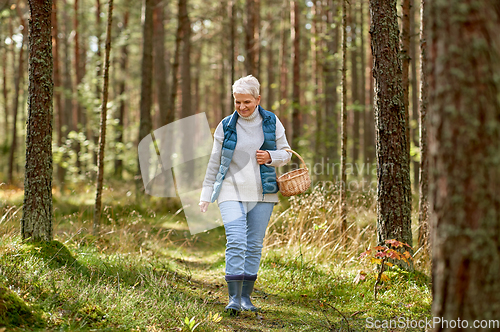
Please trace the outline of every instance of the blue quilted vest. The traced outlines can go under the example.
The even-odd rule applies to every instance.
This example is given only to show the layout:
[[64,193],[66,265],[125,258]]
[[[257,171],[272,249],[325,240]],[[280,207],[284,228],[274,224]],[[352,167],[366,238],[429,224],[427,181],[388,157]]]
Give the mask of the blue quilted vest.
[[[237,141],[236,125],[239,115],[236,110],[232,115],[227,117],[222,120],[224,135],[222,146],[221,160],[218,175],[217,173],[211,197],[212,204],[218,197],[221,189],[222,183],[229,168]],[[276,116],[271,112],[264,109],[259,104],[258,110],[263,120],[262,125],[264,136],[264,141],[259,150],[276,150],[276,137],[275,133],[276,129]],[[260,165],[260,172],[263,191],[263,195],[266,194],[277,193],[278,191],[275,168],[270,166]]]

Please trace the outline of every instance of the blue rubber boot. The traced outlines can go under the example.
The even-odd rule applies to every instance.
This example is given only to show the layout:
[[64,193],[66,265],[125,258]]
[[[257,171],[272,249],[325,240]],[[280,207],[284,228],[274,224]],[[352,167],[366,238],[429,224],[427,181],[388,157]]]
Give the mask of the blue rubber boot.
[[227,280],[229,299],[229,304],[224,309],[232,315],[236,315],[242,309],[241,306],[241,299],[243,280]]
[[255,280],[243,280],[242,290],[241,297],[241,306],[242,310],[246,310],[254,312],[259,311],[259,309],[253,305],[251,301],[250,296],[253,291],[255,282]]

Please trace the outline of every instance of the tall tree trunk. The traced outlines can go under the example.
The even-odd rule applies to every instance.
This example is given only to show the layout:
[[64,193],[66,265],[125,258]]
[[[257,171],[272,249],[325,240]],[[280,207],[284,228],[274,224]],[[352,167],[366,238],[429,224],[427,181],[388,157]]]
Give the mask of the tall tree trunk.
[[[351,45],[350,49],[351,61],[351,81],[352,85],[351,92],[352,112],[353,116],[352,137],[353,142],[352,151],[352,162],[357,164],[359,157],[360,131],[360,120],[361,114],[359,109],[358,66],[357,53],[358,55],[357,34],[357,15],[356,0],[351,0],[349,8],[349,16],[351,35]],[[356,168],[354,168],[354,172],[356,172]]]
[[[402,74],[401,61],[399,57],[399,33],[397,17],[397,0],[370,0],[370,9],[372,20],[370,32],[372,39],[371,43],[374,60],[374,66],[373,73],[376,85],[376,94],[375,117],[377,133],[377,179],[378,183],[377,196],[377,225],[378,243],[383,245],[385,240],[394,239],[412,245],[411,218],[411,188],[408,159],[405,110],[403,100]],[[412,269],[412,267],[401,264],[402,267]]]
[[346,191],[347,179],[346,166],[347,132],[346,134],[347,126],[347,113],[346,109],[347,105],[347,81],[346,77],[347,67],[346,57],[347,47],[347,0],[343,0],[342,3],[342,77],[342,93],[341,116],[341,177],[340,200],[341,231],[343,240],[344,242],[347,238],[345,233],[347,229],[347,204],[346,200],[347,198]]
[[[13,122],[11,146],[9,155],[8,168],[8,173],[7,182],[11,184],[13,183],[13,178],[15,153],[17,148],[17,126],[18,118],[19,98],[21,91],[21,86],[23,82],[25,70],[24,63],[24,48],[26,37],[26,28],[24,28],[22,35],[22,39],[21,46],[19,53],[18,67],[17,74],[15,78],[15,88],[13,104],[12,103],[13,111],[12,110],[13,118]],[[26,23],[22,16],[22,14],[18,7],[16,7],[22,26],[26,27]]]
[[[368,80],[369,84],[367,100],[366,104],[369,105],[365,114],[365,128],[367,129],[365,133],[365,145],[367,146],[367,150],[365,156],[365,160],[369,163],[370,169],[376,160],[376,140],[375,121],[374,117],[375,111],[374,87],[373,64],[373,56],[371,50],[371,35],[370,37],[370,50],[368,53],[368,60],[367,69],[370,74]],[[372,16],[368,15],[369,26],[371,26],[371,17]]]
[[[95,96],[95,100],[102,100],[101,93],[102,93],[101,84],[102,69],[103,63],[102,64],[101,43],[101,20],[100,16],[101,10],[101,5],[100,0],[96,0],[95,30],[96,40],[97,38],[96,47],[96,51],[95,56],[97,60],[95,64],[96,66],[96,75]],[[89,130],[91,132],[93,141],[95,147],[93,153],[93,165],[97,165],[98,161],[98,152],[99,132],[96,126],[91,126]],[[96,118],[97,114],[92,110],[92,121]]]
[[[235,81],[235,75],[236,77],[235,68],[235,64],[236,32],[236,6],[235,4],[236,0],[230,0],[229,5],[230,29],[230,57],[231,75],[231,79],[230,84],[232,85]],[[233,110],[234,99],[231,95],[229,109]]]
[[[419,107],[418,102],[419,94],[418,96],[417,77],[417,67],[416,44],[416,40],[417,32],[415,28],[416,24],[415,23],[416,6],[414,5],[412,0],[412,3],[410,13],[410,26],[411,36],[410,40],[411,76],[410,85],[411,83],[412,99],[412,105],[411,138],[415,147],[419,148],[418,121],[419,117],[418,108]],[[413,160],[413,184],[414,191],[418,193],[419,189],[419,161]]]
[[[4,122],[5,142],[5,146],[8,146],[8,142],[9,124],[9,114],[8,91],[7,75],[8,59],[8,49],[5,43],[2,43],[4,51],[2,55],[2,62],[3,64],[2,69],[3,79],[2,92],[4,104]],[[9,30],[11,30],[11,21],[9,18]],[[8,37],[12,40],[12,34]],[[14,58],[12,61],[14,62]]]
[[[126,42],[121,48],[121,54],[119,62],[120,71],[119,88],[119,103],[117,119],[118,121],[116,131],[116,145],[120,147],[123,143],[124,127],[124,120],[126,109],[126,102],[125,98],[126,86],[126,76],[128,61],[128,45]],[[123,170],[123,160],[121,159],[122,151],[119,149],[115,154],[115,176],[121,178]],[[127,31],[129,16],[129,11],[128,6],[124,6],[125,10],[123,21],[122,32],[123,33]]]
[[289,104],[288,99],[288,55],[287,51],[288,47],[287,37],[288,25],[288,20],[290,16],[288,13],[289,7],[289,0],[283,0],[281,11],[280,46],[280,50],[279,54],[280,60],[280,90],[279,105],[276,112],[285,128],[285,133],[288,141],[291,142],[291,134],[288,107]]
[[298,0],[291,0],[290,5],[292,9],[291,12],[291,38],[293,46],[292,49],[293,73],[292,109],[293,110],[292,117],[292,122],[293,126],[292,133],[292,144],[296,150],[298,147],[299,139],[301,135],[302,117],[300,107],[300,93],[301,95],[300,86],[300,13],[300,9]]
[[[311,79],[314,85],[314,97],[312,106],[315,114],[316,121],[315,126],[316,126],[315,131],[314,144],[315,164],[323,162],[321,159],[324,155],[324,142],[323,129],[324,117],[322,105],[320,105],[319,99],[322,94],[320,80],[322,71],[321,64],[320,64],[322,56],[321,57],[322,46],[320,36],[319,19],[321,16],[321,8],[319,1],[315,1],[311,8],[311,12],[313,21],[311,27],[311,61],[312,75]],[[325,174],[315,174],[320,177]]]
[[[182,52],[181,75],[182,78],[181,83],[182,94],[181,117],[185,118],[194,114],[191,107],[191,100],[192,96],[191,91],[191,63],[190,59],[191,55],[191,25],[188,13],[188,5],[187,0],[179,0],[179,18],[182,29],[182,46],[183,44]],[[190,138],[192,133],[183,132],[184,138],[182,141],[182,147],[183,153],[187,156],[191,156],[193,149]],[[194,175],[194,166],[192,163],[188,163],[184,175],[188,178],[192,178]],[[215,88],[214,90],[214,98],[216,95]],[[212,104],[217,106],[217,103]]]
[[427,71],[427,13],[426,15],[427,0],[421,0],[421,17],[420,40],[420,75],[421,79],[420,84],[420,139],[419,143],[420,147],[420,151],[419,202],[419,234],[418,241],[420,247],[429,248],[429,236],[428,209],[429,205],[428,200],[428,160],[427,137],[427,116],[428,94]]
[[324,129],[327,161],[327,165],[336,163],[339,157],[338,150],[338,129],[339,131],[337,107],[338,99],[337,92],[338,78],[337,74],[338,66],[334,56],[338,53],[339,37],[339,24],[334,24],[338,13],[338,5],[332,0],[326,0],[325,6],[323,6],[323,15],[326,16],[326,28],[325,35],[326,57],[324,61],[323,71],[324,81],[325,99],[324,112],[326,120]]
[[32,241],[42,240],[47,241],[52,240],[53,235],[52,224],[52,118],[53,114],[52,103],[53,92],[52,65],[51,22],[52,0],[43,1],[29,0],[31,16],[29,27],[29,95],[26,146],[26,164],[24,190],[23,215],[21,221],[21,228],[22,238]]
[[63,6],[63,10],[61,11],[63,18],[62,20],[63,24],[63,37],[62,41],[63,53],[63,85],[65,93],[63,94],[64,108],[64,113],[65,125],[68,131],[75,130],[73,126],[73,99],[71,93],[73,90],[71,67],[71,59],[69,41],[71,29],[71,21],[68,16],[69,8],[70,7],[65,0],[62,1]]
[[402,0],[402,16],[403,14],[402,22],[401,45],[402,73],[403,100],[405,113],[406,137],[407,152],[408,156],[407,160],[408,164],[408,169],[410,169],[410,164],[411,160],[410,153],[410,133],[409,110],[409,78],[410,54],[410,40],[411,28],[410,24],[411,4],[412,0]]
[[268,60],[267,67],[267,98],[266,102],[269,110],[274,110],[275,98],[275,93],[274,95],[275,87],[275,67],[274,69],[275,64],[274,55],[275,49],[273,48],[274,40],[273,36],[274,30],[274,24],[273,15],[270,11],[267,16],[267,21],[269,25],[268,29],[268,33],[267,56]]
[[[54,93],[53,91],[56,117],[57,133],[57,146],[62,147],[65,136],[63,129],[65,122],[65,112],[63,108],[60,88],[62,88],[61,80],[59,44],[59,34],[57,14],[57,0],[52,0],[52,45],[53,55]],[[59,162],[57,169],[57,176],[59,184],[62,190],[64,185],[65,169]]]
[[[142,21],[143,29],[142,62],[141,67],[141,88],[140,111],[140,122],[138,142],[151,133],[152,127],[151,109],[152,105],[152,86],[153,64],[153,7],[156,0],[144,0],[143,5],[143,19]],[[140,188],[140,179],[141,181],[139,162],[138,160],[138,175],[137,188]],[[140,192],[137,189],[137,194]]]
[[[361,67],[361,75],[362,77],[360,81],[360,98],[361,113],[361,117],[363,121],[363,161],[365,169],[368,169],[369,173],[369,159],[368,158],[370,146],[369,135],[373,122],[370,122],[368,115],[370,111],[367,107],[366,94],[366,90],[367,86],[366,82],[371,79],[371,75],[367,76],[366,52],[365,33],[365,4],[363,0],[360,3],[360,40],[360,47],[359,52]],[[364,172],[363,177],[369,177],[368,172]]]
[[259,8],[259,0],[246,0],[247,11],[246,38],[246,43],[247,57],[245,62],[247,74],[250,74],[259,78],[258,64],[259,60],[259,15],[260,17]]
[[164,8],[166,4],[164,0],[156,0],[154,11],[154,63],[155,69],[154,74],[157,91],[157,98],[159,110],[159,117],[158,128],[174,121],[174,112],[169,112],[168,105],[169,92],[167,78],[169,73],[167,72],[165,54],[165,28],[164,24],[165,18]]
[[176,112],[176,101],[178,89],[179,77],[180,58],[181,50],[181,44],[183,36],[183,28],[181,16],[180,5],[180,0],[179,0],[178,7],[178,15],[177,19],[178,23],[175,42],[175,49],[172,68],[172,78],[171,95],[169,101],[168,113],[173,115],[174,119]]
[[[231,108],[227,109],[227,94],[228,96],[226,83],[227,69],[227,64],[226,60],[228,55],[227,52],[228,51],[226,42],[227,40],[227,35],[225,35],[226,30],[226,22],[224,18],[221,23],[224,33],[219,40],[220,44],[219,59],[221,68],[219,74],[220,76],[218,81],[220,85],[219,88],[220,110],[221,110],[222,118],[230,114],[230,109]],[[219,10],[222,16],[223,15],[228,6],[228,0],[223,0],[220,4],[221,6]],[[194,109],[192,114],[197,114],[196,109]]]
[[[86,129],[83,127],[79,128],[78,124],[82,125],[82,117],[80,113],[82,113],[79,101],[79,85],[82,79],[82,75],[80,65],[80,52],[79,21],[78,16],[79,10],[79,0],[74,0],[74,15],[73,19],[74,43],[74,63],[75,79],[73,95],[72,116],[72,128],[75,132],[79,132],[80,128],[82,130]],[[74,145],[74,149],[76,154],[76,166],[80,174],[82,171],[82,164],[80,159],[81,149],[80,145],[77,141]]]
[[[498,34],[500,27],[500,8],[497,1],[488,0],[479,2],[453,0],[445,2],[430,1],[426,4],[428,52],[427,56],[429,93],[429,119],[428,123],[430,184],[429,201],[432,244],[432,258],[433,294],[432,315],[447,320],[455,320],[459,317],[463,325],[468,322],[468,330],[481,331],[499,331],[498,320],[500,316],[500,281],[498,274],[500,263],[500,129],[500,83],[495,75],[500,72],[500,48]],[[460,329],[442,324],[434,327],[434,331],[456,331]],[[491,326],[492,320],[496,320],[496,326]],[[485,319],[489,326],[483,327]],[[480,321],[481,326],[474,326]]]
[[102,200],[103,177],[104,173],[104,157],[106,133],[107,106],[108,96],[109,69],[110,63],[111,39],[112,18],[113,4],[113,0],[109,0],[108,7],[108,20],[106,34],[105,54],[102,96],[101,114],[100,121],[100,129],[98,149],[97,169],[98,168],[96,187],[96,197],[94,213],[94,221],[93,225],[94,235],[99,235]]

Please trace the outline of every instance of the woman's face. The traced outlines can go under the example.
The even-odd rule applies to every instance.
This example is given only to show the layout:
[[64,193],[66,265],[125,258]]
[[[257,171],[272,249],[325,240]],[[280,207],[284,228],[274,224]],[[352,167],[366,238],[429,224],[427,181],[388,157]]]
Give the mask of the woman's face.
[[247,117],[251,115],[255,110],[257,105],[259,105],[260,101],[260,94],[257,99],[250,94],[242,94],[234,93],[235,108],[239,115],[243,117]]

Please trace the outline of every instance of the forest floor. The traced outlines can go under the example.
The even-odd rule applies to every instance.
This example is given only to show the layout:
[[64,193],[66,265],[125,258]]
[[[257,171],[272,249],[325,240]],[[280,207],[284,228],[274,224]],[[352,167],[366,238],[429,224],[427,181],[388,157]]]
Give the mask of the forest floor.
[[[19,233],[19,218],[21,213],[22,191],[13,189],[3,191],[0,200],[1,219],[0,224],[0,331],[29,331],[38,330],[71,331],[379,331],[422,331],[426,328],[407,328],[413,323],[430,319],[431,294],[429,276],[421,272],[410,273],[394,268],[386,273],[388,277],[380,289],[376,301],[373,292],[375,279],[372,267],[356,260],[330,262],[316,260],[307,254],[317,249],[308,246],[292,253],[276,246],[264,248],[261,267],[253,296],[253,303],[262,309],[259,313],[244,312],[235,317],[226,314],[223,309],[227,303],[227,292],[224,280],[224,259],[225,237],[223,227],[191,236],[182,213],[160,213],[165,209],[176,209],[155,201],[137,205],[131,204],[127,197],[110,199],[105,202],[104,214],[107,220],[103,227],[103,234],[98,238],[91,235],[92,192],[55,195],[55,240],[48,243],[22,243]],[[375,320],[393,322],[392,328],[374,328]],[[354,283],[361,269],[367,274],[366,280]],[[197,326],[191,329],[187,321],[192,320]]]

